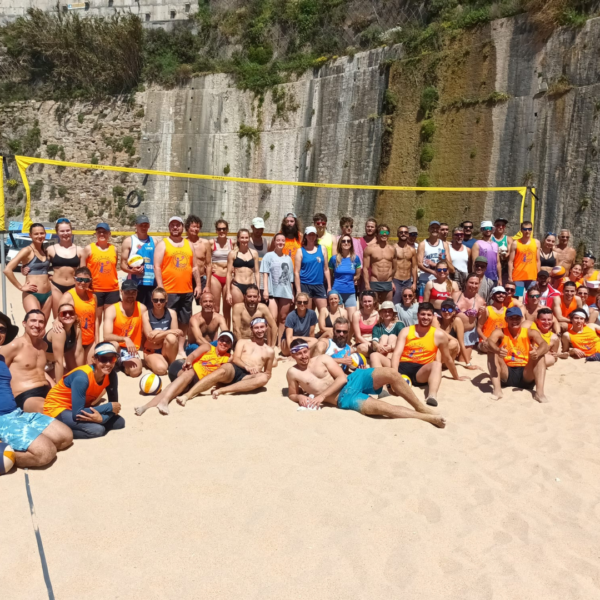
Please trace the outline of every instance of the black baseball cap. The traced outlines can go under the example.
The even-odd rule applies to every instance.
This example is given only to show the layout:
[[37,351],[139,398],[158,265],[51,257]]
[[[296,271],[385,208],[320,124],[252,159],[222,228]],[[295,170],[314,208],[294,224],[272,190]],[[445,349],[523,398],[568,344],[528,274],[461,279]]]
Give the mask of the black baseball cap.
[[121,290],[124,291],[136,290],[137,292],[138,287],[137,282],[132,279],[128,279],[124,280],[121,286]]
[[148,224],[150,223],[149,218],[145,215],[139,215],[136,219],[136,224]]

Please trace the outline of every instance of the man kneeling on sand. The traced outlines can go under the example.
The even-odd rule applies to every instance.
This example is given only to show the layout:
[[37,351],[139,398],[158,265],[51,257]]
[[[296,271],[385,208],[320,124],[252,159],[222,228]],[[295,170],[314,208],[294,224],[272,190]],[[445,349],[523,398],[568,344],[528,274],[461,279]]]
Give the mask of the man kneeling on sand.
[[546,363],[544,357],[550,348],[538,330],[522,327],[523,315],[519,306],[507,309],[506,316],[507,327],[502,329],[496,329],[487,340],[488,350],[488,368],[494,389],[492,398],[501,399],[503,395],[502,388],[507,387],[515,387],[523,389],[536,389],[534,397],[539,403],[548,401],[544,393],[544,386],[546,370]]
[[212,388],[212,396],[216,399],[220,395],[228,393],[240,393],[252,391],[264,386],[270,381],[275,355],[275,351],[266,343],[267,320],[261,317],[257,317],[252,320],[250,324],[252,339],[242,339],[238,341],[231,361],[205,377],[197,383],[185,394],[177,398],[178,404],[185,406],[187,401]]
[[156,407],[161,414],[165,415],[169,413],[168,405],[173,399],[189,390],[205,377],[229,361],[231,357],[230,352],[235,343],[235,339],[232,333],[224,330],[219,336],[215,347],[207,341],[201,342],[197,349],[192,352],[185,360],[170,384],[159,394],[155,396],[145,405],[135,408],[136,415],[141,416],[148,408]]
[[[308,343],[303,338],[297,338],[292,341],[290,351],[296,364],[287,371],[287,378],[289,389],[289,398],[303,407],[317,409],[323,404],[330,404],[344,410],[354,410],[364,415],[383,416],[390,418],[416,418],[442,428],[446,425],[445,419],[421,402],[396,370],[384,367],[354,370],[349,376],[345,375],[340,365],[331,357],[325,354],[311,359]],[[379,395],[387,384],[390,388],[391,393],[405,399],[414,409],[390,404],[382,400],[371,398],[370,395]]]

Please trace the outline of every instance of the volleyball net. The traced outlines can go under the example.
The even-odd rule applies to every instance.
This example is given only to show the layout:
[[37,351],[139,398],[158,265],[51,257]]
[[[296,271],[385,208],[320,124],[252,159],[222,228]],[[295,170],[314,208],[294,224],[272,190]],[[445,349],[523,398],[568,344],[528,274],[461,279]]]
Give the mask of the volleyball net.
[[[42,198],[41,189],[48,190],[43,193],[44,198],[61,196],[63,209],[60,215],[69,217],[68,202],[73,190],[65,190],[60,183],[64,169],[77,169],[83,173],[82,185],[94,177],[96,187],[88,192],[83,200],[72,199],[74,211],[83,216],[74,222],[94,223],[110,218],[121,223],[124,231],[112,231],[115,236],[130,235],[136,214],[132,211],[139,207],[145,190],[150,190],[166,215],[168,188],[182,198],[191,192],[196,207],[202,196],[206,203],[212,203],[211,216],[227,217],[221,208],[226,206],[235,215],[248,213],[251,205],[254,216],[263,216],[259,210],[262,201],[273,193],[270,206],[289,208],[289,212],[302,212],[295,208],[306,194],[316,194],[319,199],[312,207],[329,206],[327,194],[355,198],[354,207],[358,206],[356,198],[360,199],[362,194],[386,194],[389,202],[389,195],[407,192],[461,194],[500,192],[512,192],[520,195],[520,222],[524,220],[527,202],[529,198],[529,220],[534,221],[536,196],[535,186],[495,187],[434,187],[367,185],[278,180],[199,174],[188,172],[163,171],[113,165],[80,163],[35,157],[13,156],[22,183],[25,206],[19,213],[23,231],[27,232],[33,222],[43,220],[43,216],[56,217],[57,211],[49,211],[47,202]],[[6,230],[2,159],[0,155],[0,230]],[[352,209],[353,201],[337,204],[336,216],[346,214],[356,216]],[[99,172],[112,172],[116,178],[98,181]],[[267,228],[275,233],[279,227],[278,221],[268,221]],[[169,215],[186,214],[177,212],[177,202],[171,202]],[[72,232],[77,235],[91,235],[94,231],[82,229]],[[235,183],[227,197],[223,184]],[[14,179],[10,179],[9,193],[19,183]],[[44,172],[46,165],[56,167],[52,174]],[[136,188],[127,194],[124,186],[120,183]],[[129,176],[140,176],[138,182],[132,182]],[[150,232],[155,235],[164,235],[165,232]],[[171,187],[162,189],[167,181]],[[57,218],[47,218],[52,222]],[[133,202],[129,201],[133,193]]]

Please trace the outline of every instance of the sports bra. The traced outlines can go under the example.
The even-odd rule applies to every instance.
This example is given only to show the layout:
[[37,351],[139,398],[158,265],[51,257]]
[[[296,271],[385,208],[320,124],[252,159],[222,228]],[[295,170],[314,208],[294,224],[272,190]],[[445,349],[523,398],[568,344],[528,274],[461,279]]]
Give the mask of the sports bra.
[[227,242],[223,248],[213,240],[212,257],[212,262],[219,263],[227,263],[229,252],[233,249],[233,245],[231,240],[227,237]]
[[29,269],[29,275],[48,275],[50,264],[49,260],[47,258],[43,261],[34,255],[34,258],[26,265]]
[[76,253],[74,257],[70,258],[65,258],[58,255],[55,250],[55,255],[51,258],[50,263],[55,268],[66,267],[70,267],[74,269],[78,268],[80,264],[80,258]]
[[438,300],[443,300],[451,297],[451,292],[445,291],[441,292],[438,290],[432,285],[432,288],[430,294],[430,299],[431,301]]
[[255,261],[253,255],[250,260],[245,260],[239,257],[239,250],[236,254],[236,257],[233,262],[233,267],[237,269],[240,268],[247,268],[253,270],[255,266]]
[[165,312],[162,318],[159,318],[155,316],[152,310],[148,311],[149,322],[152,330],[157,330],[166,331],[171,328],[172,317],[170,312],[168,308],[165,308]]
[[546,257],[542,251],[540,251],[540,261],[541,267],[555,267],[556,265],[556,258],[553,251],[548,255]]
[[325,320],[325,326],[328,328],[332,328],[333,326],[332,322],[331,321],[330,315],[328,314]]
[[[473,299],[473,304],[472,308],[462,311],[458,308],[459,312],[463,312],[464,315],[470,318],[477,316],[478,312],[478,311],[475,307],[476,299],[476,295]],[[456,304],[457,304],[458,307],[458,303],[463,296],[463,295],[462,291],[461,294],[457,300]]]
[[[72,327],[70,332],[67,336],[64,347],[64,352],[68,352],[75,346],[76,342],[76,332],[75,327]],[[48,338],[48,331],[43,338],[46,342],[48,346],[46,352],[52,354],[53,352],[53,347],[52,342]]]

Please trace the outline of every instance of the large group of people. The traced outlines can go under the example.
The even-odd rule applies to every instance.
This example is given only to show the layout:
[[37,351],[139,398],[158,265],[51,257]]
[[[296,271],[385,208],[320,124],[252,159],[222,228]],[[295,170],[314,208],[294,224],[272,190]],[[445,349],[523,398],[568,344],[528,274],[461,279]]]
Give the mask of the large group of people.
[[[75,245],[69,218],[56,221],[57,244],[45,247],[46,228],[37,222],[30,227],[31,244],[19,252],[3,270],[8,280],[21,292],[25,313],[22,336],[8,317],[0,312],[0,440],[13,446],[18,466],[44,466],[75,439],[95,438],[125,426],[118,394],[118,372],[135,379],[147,371],[171,380],[145,404],[134,409],[139,417],[152,407],[167,416],[173,399],[182,406],[208,390],[215,399],[224,394],[248,392],[267,386],[274,368],[287,364],[288,397],[305,409],[318,409],[326,404],[368,415],[419,419],[444,428],[446,420],[436,412],[444,369],[453,380],[471,379],[458,370],[474,370],[473,353],[486,354],[491,394],[499,400],[505,387],[530,389],[538,402],[546,402],[546,372],[560,359],[600,360],[599,273],[592,253],[586,253],[579,263],[567,229],[535,240],[532,223],[524,221],[514,238],[506,234],[508,220],[482,221],[477,238],[471,220],[450,229],[450,225],[433,220],[420,241],[417,227],[401,225],[392,244],[390,227],[369,217],[362,237],[353,235],[353,218],[342,217],[337,235],[328,230],[327,215],[315,213],[312,224],[303,229],[296,214],[289,212],[272,238],[264,236],[265,221],[259,217],[231,238],[226,219],[215,222],[216,236],[210,240],[201,237],[201,218],[171,216],[165,239],[150,237],[148,216],[137,217],[135,234],[125,238],[118,249],[111,241],[110,225],[98,223],[93,242],[82,248]],[[410,406],[400,406],[384,399],[390,395],[402,397]],[[414,393],[417,386],[426,388],[423,401]]]

